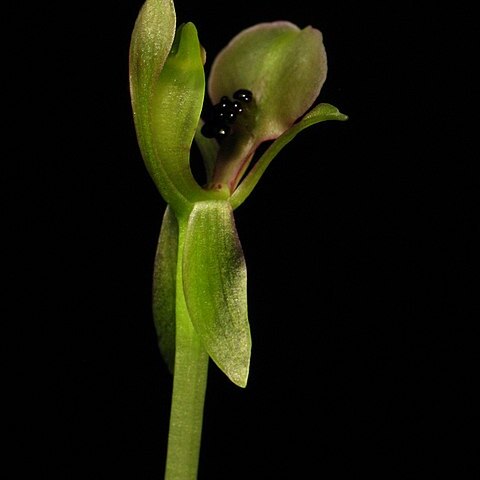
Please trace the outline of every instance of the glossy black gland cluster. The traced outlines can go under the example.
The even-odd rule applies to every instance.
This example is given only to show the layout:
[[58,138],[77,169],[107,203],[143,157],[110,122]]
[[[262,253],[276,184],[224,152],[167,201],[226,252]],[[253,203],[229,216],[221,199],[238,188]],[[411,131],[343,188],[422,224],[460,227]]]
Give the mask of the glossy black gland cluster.
[[208,138],[215,138],[220,141],[226,137],[231,133],[232,127],[238,116],[245,110],[245,106],[252,101],[253,96],[251,91],[244,89],[239,89],[233,95],[233,101],[226,96],[221,97],[219,104],[218,102],[206,116],[206,121],[201,130],[201,133]]

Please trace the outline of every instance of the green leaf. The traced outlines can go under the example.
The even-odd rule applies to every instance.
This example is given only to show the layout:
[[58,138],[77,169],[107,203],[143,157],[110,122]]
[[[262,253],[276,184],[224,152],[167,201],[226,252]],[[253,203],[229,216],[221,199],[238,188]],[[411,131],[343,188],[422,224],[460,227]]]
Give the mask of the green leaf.
[[258,160],[249,173],[243,180],[232,195],[230,201],[233,209],[237,208],[248,197],[275,156],[299,133],[306,128],[313,125],[324,121],[333,120],[344,121],[348,119],[347,115],[343,114],[335,107],[326,103],[321,103],[315,107],[309,112],[298,122],[276,139]]
[[192,323],[211,358],[234,383],[242,387],[246,385],[249,371],[251,340],[247,309],[247,277],[245,260],[235,225],[232,209],[228,201],[206,201],[195,204],[189,219],[186,232],[183,256],[183,281],[185,297]]
[[153,281],[153,315],[160,349],[161,353],[171,372],[173,373],[175,356],[175,332],[176,326],[175,322],[176,308],[176,283],[179,231],[178,223],[174,213],[170,207],[167,207],[163,219],[155,259]]
[[190,212],[192,202],[205,198],[205,193],[195,181],[190,168],[190,151],[203,104],[205,85],[203,65],[203,54],[194,24],[188,23],[179,26],[175,36],[175,24],[176,20],[173,2],[169,0],[147,0],[141,10],[133,30],[130,48],[130,85],[132,105],[138,140],[147,169],[164,199],[178,212]]

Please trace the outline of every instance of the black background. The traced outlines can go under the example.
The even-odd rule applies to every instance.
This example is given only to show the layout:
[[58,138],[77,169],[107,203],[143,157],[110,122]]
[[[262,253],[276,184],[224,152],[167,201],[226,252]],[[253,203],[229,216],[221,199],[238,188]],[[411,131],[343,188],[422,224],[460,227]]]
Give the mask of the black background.
[[[248,201],[235,212],[248,267],[249,311],[253,340],[252,365],[247,389],[235,388],[212,364],[209,373],[199,479],[326,478],[416,478],[451,470],[457,478],[473,478],[478,472],[478,311],[478,210],[473,206],[480,182],[474,171],[473,97],[469,68],[475,54],[470,10],[460,5],[418,9],[415,3],[324,2],[284,4],[249,0],[239,3],[176,1],[177,21],[194,21],[207,54],[206,70],[217,52],[239,31],[258,22],[285,19],[302,26],[312,25],[323,32],[330,68],[320,98],[349,115],[348,123],[328,122],[307,130],[279,154]],[[140,480],[163,478],[172,379],[159,355],[150,310],[150,284],[154,252],[165,205],[144,168],[133,128],[128,87],[128,47],[134,22],[143,1],[111,1],[68,4],[37,3],[6,14],[14,28],[6,44],[6,76],[17,89],[6,89],[4,103],[14,111],[8,118],[4,166],[13,166],[7,188],[7,237],[13,240],[6,252],[6,300],[13,305],[4,326],[14,326],[14,335],[6,334],[8,355],[6,393],[12,405],[5,409],[18,473],[30,467],[42,478],[114,478],[120,475]]]

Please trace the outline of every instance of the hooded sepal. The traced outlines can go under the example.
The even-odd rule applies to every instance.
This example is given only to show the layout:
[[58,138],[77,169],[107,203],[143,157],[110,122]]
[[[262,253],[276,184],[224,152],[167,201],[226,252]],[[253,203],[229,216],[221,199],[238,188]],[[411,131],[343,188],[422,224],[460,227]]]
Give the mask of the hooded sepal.
[[169,0],[147,0],[141,10],[134,27],[130,48],[130,86],[135,125],[140,148],[148,171],[164,199],[177,212],[189,212],[194,201],[205,199],[205,193],[195,180],[190,169],[190,150],[199,120],[204,98],[205,80],[203,67],[204,57],[195,26],[191,23],[182,24],[175,30],[176,17],[173,2]]

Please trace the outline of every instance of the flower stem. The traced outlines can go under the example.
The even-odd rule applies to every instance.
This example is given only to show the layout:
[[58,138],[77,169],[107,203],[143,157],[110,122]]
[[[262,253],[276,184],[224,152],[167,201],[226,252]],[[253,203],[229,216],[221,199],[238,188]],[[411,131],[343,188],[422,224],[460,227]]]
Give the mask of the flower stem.
[[178,256],[176,287],[176,330],[174,378],[165,476],[165,480],[195,480],[197,475],[201,438],[204,405],[208,368],[208,355],[194,329],[189,316],[183,292],[182,271],[182,255],[184,243],[185,223],[179,220],[179,229]]

